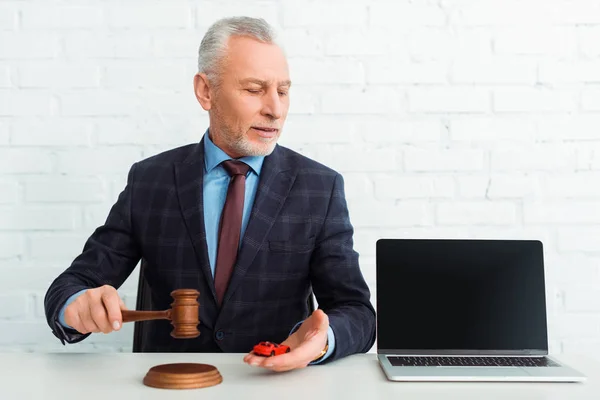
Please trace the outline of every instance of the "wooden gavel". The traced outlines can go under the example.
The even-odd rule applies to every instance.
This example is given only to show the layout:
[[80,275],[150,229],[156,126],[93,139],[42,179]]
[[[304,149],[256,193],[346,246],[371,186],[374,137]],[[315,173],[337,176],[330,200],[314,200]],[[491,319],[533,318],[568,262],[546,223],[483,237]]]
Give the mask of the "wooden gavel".
[[173,327],[171,334],[172,338],[186,339],[199,337],[200,333],[197,327],[199,323],[198,313],[199,309],[199,303],[197,299],[200,293],[196,290],[192,289],[178,289],[170,292],[174,300],[171,304],[171,309],[160,311],[138,311],[122,310],[122,319],[123,323],[129,322],[153,320],[163,319],[170,320]]

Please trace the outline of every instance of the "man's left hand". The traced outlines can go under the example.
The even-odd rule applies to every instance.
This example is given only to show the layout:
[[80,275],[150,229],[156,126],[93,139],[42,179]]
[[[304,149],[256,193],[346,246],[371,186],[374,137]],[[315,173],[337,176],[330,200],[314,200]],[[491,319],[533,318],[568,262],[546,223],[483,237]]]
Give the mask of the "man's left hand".
[[305,367],[312,361],[318,357],[327,344],[327,336],[329,325],[329,320],[327,315],[322,310],[318,309],[313,312],[311,316],[304,320],[301,326],[281,344],[286,345],[290,347],[290,352],[285,354],[269,357],[257,356],[251,352],[244,357],[244,362],[251,365],[265,368],[279,372]]

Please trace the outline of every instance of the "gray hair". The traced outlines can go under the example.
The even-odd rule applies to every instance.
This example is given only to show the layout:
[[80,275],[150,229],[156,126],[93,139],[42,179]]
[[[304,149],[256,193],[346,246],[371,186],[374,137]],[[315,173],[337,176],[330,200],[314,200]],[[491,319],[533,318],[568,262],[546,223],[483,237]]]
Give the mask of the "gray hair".
[[241,17],[227,17],[219,20],[209,27],[201,42],[198,53],[198,72],[206,74],[210,82],[216,83],[219,69],[218,65],[227,50],[227,42],[231,36],[247,36],[268,44],[277,44],[274,30],[263,18]]

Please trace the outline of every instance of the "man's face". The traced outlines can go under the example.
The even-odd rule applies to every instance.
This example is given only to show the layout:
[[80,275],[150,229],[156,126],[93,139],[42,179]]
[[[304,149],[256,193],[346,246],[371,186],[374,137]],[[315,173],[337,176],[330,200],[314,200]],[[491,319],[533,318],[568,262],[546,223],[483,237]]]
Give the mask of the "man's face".
[[211,139],[221,148],[232,157],[269,155],[273,150],[280,135],[289,109],[289,97],[290,81],[287,61],[281,49],[276,45],[263,43],[247,37],[231,37],[228,43],[227,55],[221,60],[217,87],[210,87],[210,102],[209,109]]

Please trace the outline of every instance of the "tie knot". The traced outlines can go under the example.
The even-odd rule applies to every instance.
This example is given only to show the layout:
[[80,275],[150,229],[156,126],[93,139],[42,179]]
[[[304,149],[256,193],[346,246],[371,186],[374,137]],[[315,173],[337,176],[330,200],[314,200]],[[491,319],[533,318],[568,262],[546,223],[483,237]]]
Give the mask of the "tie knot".
[[223,166],[230,176],[241,175],[246,175],[249,169],[249,165],[243,162],[235,160],[225,160],[227,161],[223,161]]

